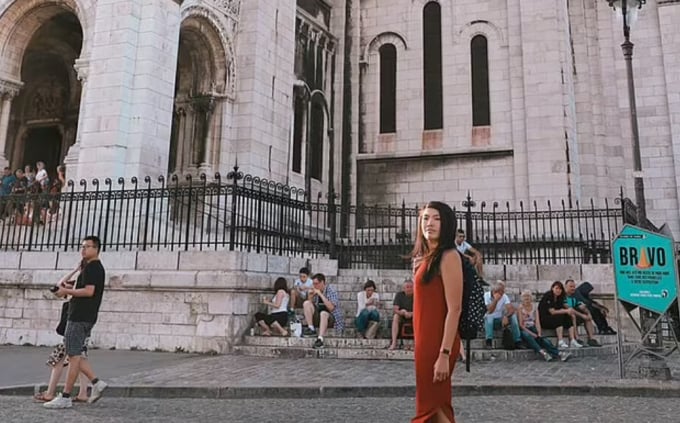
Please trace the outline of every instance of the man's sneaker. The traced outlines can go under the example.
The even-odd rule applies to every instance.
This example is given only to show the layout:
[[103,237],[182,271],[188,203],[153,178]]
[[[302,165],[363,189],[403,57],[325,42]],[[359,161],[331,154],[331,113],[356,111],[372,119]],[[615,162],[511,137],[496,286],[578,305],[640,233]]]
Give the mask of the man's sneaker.
[[558,348],[561,349],[567,349],[569,348],[569,344],[563,339],[559,341]]
[[304,329],[303,327],[303,336],[316,336],[316,330],[314,329],[310,329],[309,327],[305,327]]
[[72,402],[71,398],[64,398],[60,392],[57,396],[50,401],[43,404],[44,408],[53,409],[63,409],[72,407]]
[[573,355],[569,352],[563,351],[559,353],[559,357],[562,362],[565,362]]
[[588,339],[587,344],[588,346],[595,347],[600,347],[602,346],[597,340],[593,338],[594,339]]
[[553,360],[553,357],[545,351],[544,350],[540,352],[543,357],[547,363]]
[[324,348],[324,343],[322,339],[321,338],[317,338],[313,345],[314,350],[315,349],[319,349]]
[[486,339],[485,344],[485,348],[488,349],[492,349],[493,343],[494,342],[490,339]]
[[575,339],[572,339],[569,345],[570,348],[575,349],[581,348],[584,346]]
[[94,403],[101,398],[103,392],[107,387],[108,385],[104,382],[100,380],[92,386],[92,388],[90,396],[88,400],[88,403]]

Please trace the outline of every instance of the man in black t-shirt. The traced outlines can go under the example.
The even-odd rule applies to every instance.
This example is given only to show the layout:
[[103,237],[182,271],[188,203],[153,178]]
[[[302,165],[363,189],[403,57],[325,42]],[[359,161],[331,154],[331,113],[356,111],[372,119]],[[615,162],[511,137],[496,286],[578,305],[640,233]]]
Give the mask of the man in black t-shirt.
[[397,338],[402,325],[406,322],[411,322],[413,315],[413,282],[410,280],[405,280],[403,287],[403,291],[397,293],[393,302],[393,306],[394,312],[392,324],[392,341],[389,347],[390,350],[394,350],[397,346]]
[[82,261],[78,269],[80,273],[73,289],[61,285],[56,293],[58,297],[71,296],[68,319],[64,335],[64,343],[70,364],[64,391],[52,400],[44,404],[44,407],[53,409],[62,408],[68,408],[72,407],[71,392],[80,371],[92,382],[92,390],[88,402],[93,403],[100,398],[107,384],[97,378],[87,359],[81,356],[83,347],[90,335],[97,318],[102,299],[105,282],[105,270],[99,259],[99,254],[101,242],[97,236],[89,236],[84,238],[81,247]]

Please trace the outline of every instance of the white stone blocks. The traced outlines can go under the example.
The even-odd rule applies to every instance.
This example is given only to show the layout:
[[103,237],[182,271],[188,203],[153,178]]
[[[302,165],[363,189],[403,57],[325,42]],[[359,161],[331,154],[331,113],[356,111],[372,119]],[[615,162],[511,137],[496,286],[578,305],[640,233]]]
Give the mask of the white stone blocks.
[[57,261],[57,252],[21,252],[21,269],[55,269]]
[[582,281],[589,281],[595,288],[595,293],[610,293],[614,292],[614,270],[612,264],[581,264],[582,272]]
[[338,265],[337,260],[324,259],[321,258],[317,259],[310,259],[310,270],[312,274],[317,273],[323,273],[327,278],[338,275]]
[[179,265],[179,252],[144,251],[139,251],[137,254],[137,269],[142,270],[177,270]]
[[[230,251],[183,251],[179,253],[179,270],[197,270],[201,271],[218,270],[239,270],[244,269],[247,262],[245,253]],[[264,260],[264,271],[266,271],[266,258],[260,260]],[[252,260],[255,261],[255,256]]]
[[565,282],[565,280],[570,278],[575,280],[578,285],[581,275],[581,270],[580,265],[537,265],[538,273],[538,280],[548,280]]
[[506,271],[506,277],[508,281],[532,281],[537,280],[538,273],[536,265],[510,264],[505,265]]
[[136,252],[122,251],[116,251],[114,252],[102,252],[100,255],[101,260],[106,269],[117,270],[131,270],[136,268],[137,254]]
[[[65,270],[69,271],[72,270],[81,262],[82,258],[80,252],[76,251],[70,252],[59,252],[57,260],[57,270]],[[67,271],[63,273],[68,273]]]
[[2,252],[0,255],[0,269],[18,269],[20,265],[21,256],[21,252]]
[[[267,272],[271,274],[279,274],[286,277],[289,272],[290,266],[290,258],[282,256],[267,255]],[[297,272],[298,268],[293,272]]]

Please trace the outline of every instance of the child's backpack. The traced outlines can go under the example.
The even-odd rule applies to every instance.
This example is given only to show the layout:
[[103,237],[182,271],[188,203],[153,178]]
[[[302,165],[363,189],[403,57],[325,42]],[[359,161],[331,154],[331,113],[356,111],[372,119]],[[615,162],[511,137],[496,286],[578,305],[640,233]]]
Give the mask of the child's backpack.
[[470,372],[470,365],[471,357],[470,344],[471,340],[476,339],[480,330],[483,328],[484,321],[484,317],[487,312],[484,300],[484,292],[482,288],[482,282],[475,269],[472,265],[463,255],[459,253],[461,258],[463,270],[463,287],[462,308],[459,323],[459,332],[461,339],[465,341],[466,363],[466,371]]

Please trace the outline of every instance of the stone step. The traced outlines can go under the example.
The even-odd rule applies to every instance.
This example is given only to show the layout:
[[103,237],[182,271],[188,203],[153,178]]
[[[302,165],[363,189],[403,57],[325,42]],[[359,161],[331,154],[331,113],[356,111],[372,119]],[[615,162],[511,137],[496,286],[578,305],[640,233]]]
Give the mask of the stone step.
[[[308,358],[324,358],[370,360],[413,360],[413,351],[404,349],[391,351],[383,348],[378,349],[372,348],[336,348],[328,346],[321,349],[312,349],[313,338],[303,338],[308,344],[304,346],[296,347],[267,346],[255,345],[242,345],[233,347],[235,353],[251,356],[275,358],[291,358],[295,359]],[[498,349],[489,350],[483,349],[471,349],[472,361],[523,361],[533,359],[542,359],[531,350],[526,349],[509,351]],[[575,357],[612,356],[613,360],[617,350],[616,345],[609,345],[598,348],[588,347],[567,350]],[[623,349],[625,353],[632,351],[634,344],[624,344]]]
[[[388,338],[368,339],[347,336],[339,337],[330,334],[323,338],[326,346],[332,348],[363,349],[386,349],[392,341]],[[246,336],[244,340],[244,345],[253,346],[291,348],[300,348],[308,346],[314,341],[315,337],[286,337]],[[616,345],[617,341],[616,336],[610,335],[602,335],[595,338],[603,345]],[[471,340],[471,349],[484,349],[485,345],[484,339],[479,339]],[[502,348],[502,343],[501,339],[496,338],[493,340],[494,348]],[[413,341],[405,338],[404,345],[411,345]],[[558,340],[553,337],[548,337],[555,346]]]

